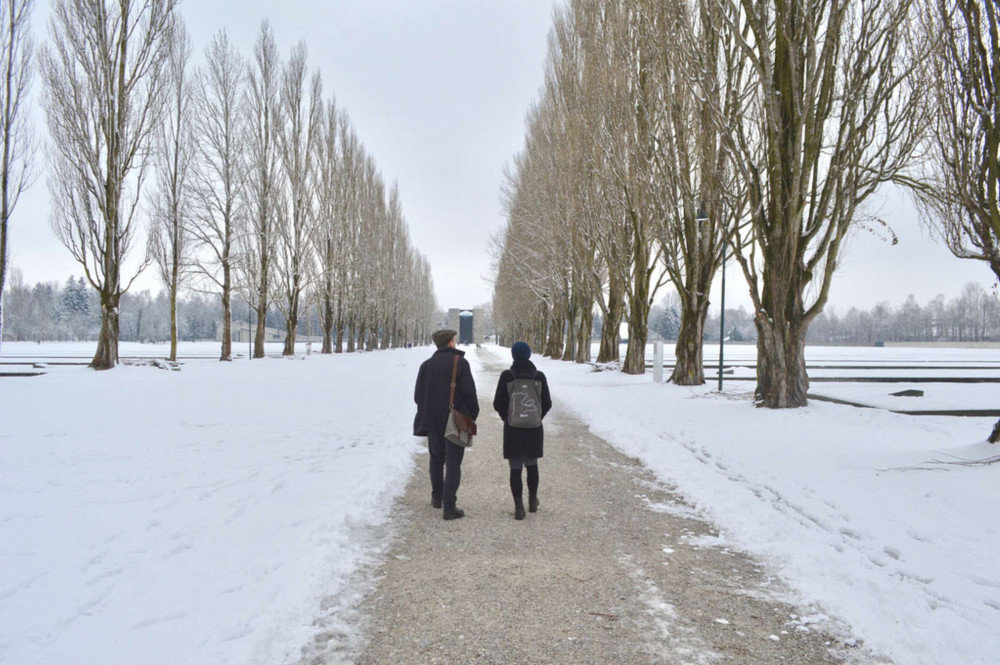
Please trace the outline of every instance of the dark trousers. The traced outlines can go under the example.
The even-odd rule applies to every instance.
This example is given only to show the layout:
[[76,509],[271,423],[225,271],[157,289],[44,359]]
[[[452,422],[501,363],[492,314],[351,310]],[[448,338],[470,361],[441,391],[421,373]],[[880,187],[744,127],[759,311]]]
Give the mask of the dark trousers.
[[465,448],[452,443],[444,438],[442,434],[431,434],[428,438],[428,444],[430,456],[429,468],[433,500],[443,500],[443,505],[446,510],[454,509],[456,505],[457,493],[461,478],[461,464],[464,456]]

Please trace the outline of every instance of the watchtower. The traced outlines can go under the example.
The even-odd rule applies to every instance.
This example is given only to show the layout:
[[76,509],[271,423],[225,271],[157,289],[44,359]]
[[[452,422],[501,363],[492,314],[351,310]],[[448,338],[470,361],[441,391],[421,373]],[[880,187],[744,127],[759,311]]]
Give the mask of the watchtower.
[[452,329],[458,331],[457,344],[472,344],[484,341],[483,319],[482,310],[475,308],[466,309],[460,308],[448,309],[447,326]]

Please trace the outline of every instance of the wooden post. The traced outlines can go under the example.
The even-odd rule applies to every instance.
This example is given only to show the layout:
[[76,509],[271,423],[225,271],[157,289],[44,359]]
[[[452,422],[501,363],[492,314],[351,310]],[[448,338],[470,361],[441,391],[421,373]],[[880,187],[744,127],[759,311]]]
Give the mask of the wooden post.
[[657,341],[653,343],[654,350],[653,373],[653,378],[655,383],[663,383],[663,345],[662,341]]

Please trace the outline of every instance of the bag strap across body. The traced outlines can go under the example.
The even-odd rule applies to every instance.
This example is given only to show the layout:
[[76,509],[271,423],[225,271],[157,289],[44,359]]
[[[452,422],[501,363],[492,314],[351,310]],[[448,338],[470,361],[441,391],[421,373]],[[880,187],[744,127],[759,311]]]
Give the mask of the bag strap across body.
[[449,409],[453,410],[454,406],[456,386],[458,365],[459,363],[459,356],[455,354],[454,359],[451,377],[449,403]]

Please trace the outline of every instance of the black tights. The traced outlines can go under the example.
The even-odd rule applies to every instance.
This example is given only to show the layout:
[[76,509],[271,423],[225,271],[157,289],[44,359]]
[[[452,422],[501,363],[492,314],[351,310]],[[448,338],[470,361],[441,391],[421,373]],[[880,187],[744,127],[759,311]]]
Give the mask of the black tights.
[[[511,492],[514,498],[520,500],[523,495],[523,486],[521,472],[521,468],[510,469],[510,482]],[[537,492],[539,483],[539,473],[537,464],[527,467],[527,480],[529,496],[537,496]]]

